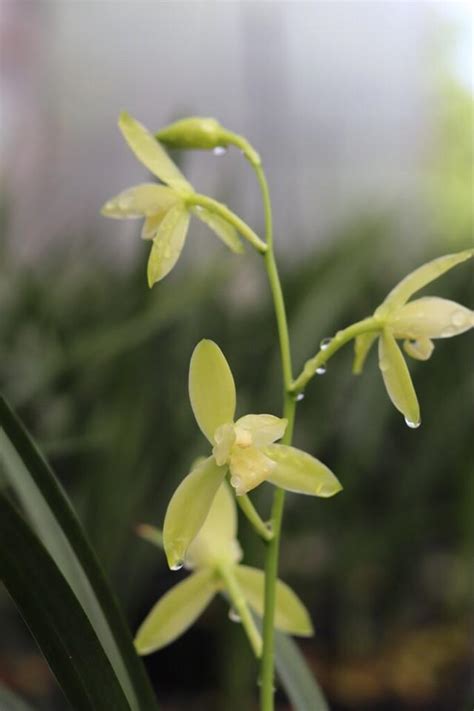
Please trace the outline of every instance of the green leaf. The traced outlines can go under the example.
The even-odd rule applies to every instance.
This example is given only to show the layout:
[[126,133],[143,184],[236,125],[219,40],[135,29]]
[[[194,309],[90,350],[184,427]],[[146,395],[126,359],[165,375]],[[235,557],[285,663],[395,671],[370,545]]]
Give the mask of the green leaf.
[[469,249],[461,252],[447,255],[437,258],[423,265],[406,276],[388,295],[380,307],[376,310],[375,315],[384,318],[396,308],[405,304],[412,295],[454,267],[474,256],[474,249]]
[[154,652],[172,642],[191,626],[207,606],[217,591],[217,583],[213,570],[206,569],[192,574],[186,579],[175,586],[162,597],[152,609],[138,630],[135,642],[136,648],[139,654],[144,655]]
[[135,652],[130,634],[120,609],[94,553],[68,500],[54,475],[25,430],[4,399],[0,395],[0,458],[2,475],[20,502],[29,521],[80,602],[102,645],[128,698],[130,708],[137,711],[144,707],[151,711],[156,708],[156,701],[142,664]]
[[105,203],[101,210],[101,214],[107,217],[120,219],[127,218],[136,218],[153,216],[168,210],[177,203],[180,199],[176,192],[170,188],[162,185],[152,183],[150,184],[141,184],[127,189]]
[[130,711],[131,707],[106,654],[95,632],[78,599],[52,558],[15,508],[4,495],[0,493],[0,577],[25,621],[43,652],[67,699],[76,711],[101,711],[112,708],[116,711]]
[[191,472],[181,483],[175,491],[166,511],[163,530],[163,542],[168,562],[171,569],[176,569],[182,567],[188,547],[200,531],[207,517],[216,493],[223,481],[227,470],[226,467],[218,467],[213,457],[210,457],[191,471]]
[[184,245],[189,225],[189,212],[180,204],[170,210],[161,221],[154,239],[148,262],[147,272],[148,280],[148,284],[150,288],[156,283],[165,277],[174,267],[180,255]]
[[283,686],[294,711],[329,711],[329,706],[304,657],[296,643],[283,632],[275,631],[275,659],[278,676]]
[[406,423],[415,428],[420,422],[420,410],[416,394],[406,362],[392,334],[386,328],[382,333],[379,340],[379,365],[387,392],[393,404],[405,417]]
[[453,301],[437,297],[424,297],[410,302],[395,311],[389,322],[390,328],[395,338],[417,339],[422,338],[445,338],[458,335],[474,327],[474,312],[467,308]]
[[224,355],[215,342],[204,339],[195,348],[191,358],[189,374],[189,394],[192,408],[197,422],[201,430],[210,442],[214,443],[214,434],[219,426],[233,421],[236,404],[236,396],[234,380],[230,368]]
[[284,489],[297,493],[322,497],[330,497],[342,490],[342,485],[328,467],[312,456],[296,448],[278,444],[273,444],[263,449],[264,454],[276,463],[268,477],[268,481]]
[[159,143],[145,127],[125,112],[122,112],[119,119],[119,127],[127,143],[140,162],[141,162],[160,180],[184,195],[193,192],[193,188]]
[[[276,592],[275,626],[282,631],[299,636],[310,636],[314,633],[310,617],[306,608],[289,586],[277,579]],[[234,570],[237,581],[250,607],[262,618],[264,613],[264,597],[265,575],[262,570],[239,564]]]
[[241,254],[244,253],[244,248],[236,229],[228,222],[210,211],[200,206],[192,208],[192,213],[203,222],[208,225],[211,230],[218,236],[231,251],[237,254]]

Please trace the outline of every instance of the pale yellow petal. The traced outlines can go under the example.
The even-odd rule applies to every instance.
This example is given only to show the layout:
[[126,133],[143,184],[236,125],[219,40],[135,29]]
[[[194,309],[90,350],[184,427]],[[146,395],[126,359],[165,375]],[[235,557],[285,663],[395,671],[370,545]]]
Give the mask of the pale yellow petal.
[[236,539],[237,527],[237,517],[235,499],[228,483],[224,480],[215,496],[207,517],[200,531],[187,550],[185,561],[185,565],[190,568],[215,567],[216,563],[231,564],[236,563],[242,556],[240,547]]
[[474,249],[469,249],[458,253],[446,255],[433,260],[423,265],[406,276],[388,295],[380,307],[376,310],[375,315],[384,320],[391,311],[404,305],[412,295],[454,267],[474,256]]
[[201,430],[210,442],[214,445],[214,436],[219,426],[228,423],[232,423],[234,417],[236,402],[236,396],[234,380],[230,368],[224,355],[216,343],[210,340],[204,339],[195,348],[191,358],[189,374],[189,392],[191,404],[196,420]]
[[145,655],[156,651],[171,643],[188,629],[195,621],[207,606],[217,591],[217,582],[212,571],[208,569],[193,574],[183,581],[179,583],[168,592],[157,602],[143,622],[138,631],[135,640],[135,646],[139,655]]
[[250,432],[252,438],[252,442],[256,447],[260,447],[268,445],[282,438],[286,429],[288,421],[284,418],[279,418],[275,416],[267,414],[254,415],[250,414],[239,418],[236,422],[236,428]]
[[235,228],[225,220],[206,209],[200,206],[192,208],[192,211],[199,219],[209,226],[209,227],[235,254],[242,254],[244,251],[243,245]]
[[263,449],[264,453],[274,462],[275,466],[268,477],[268,481],[284,489],[297,493],[322,497],[330,497],[342,490],[341,484],[328,467],[317,459],[305,452],[293,447],[278,444],[274,444]]
[[164,210],[146,218],[143,225],[141,233],[141,238],[144,240],[150,240],[154,239],[157,233],[159,227],[164,218],[168,211]]
[[474,326],[474,312],[467,308],[453,301],[436,297],[425,297],[407,303],[392,313],[388,323],[395,338],[415,339],[422,338],[446,338],[461,334]]
[[227,472],[227,467],[218,467],[213,457],[209,457],[195,468],[181,483],[175,491],[166,511],[163,530],[163,544],[170,568],[175,569],[182,567],[188,547],[200,531],[208,515],[215,496]]
[[353,373],[359,375],[362,371],[368,354],[374,342],[379,334],[376,332],[369,332],[357,336],[354,340],[354,350]]
[[105,203],[101,210],[102,215],[118,219],[148,217],[160,211],[165,211],[174,205],[180,199],[176,192],[165,186],[149,183],[143,183],[127,189]]
[[264,455],[262,451],[253,446],[249,446],[244,448],[236,446],[232,451],[230,461],[231,484],[239,497],[257,486],[269,477],[275,466],[273,461]]
[[411,357],[417,360],[424,361],[428,360],[432,355],[434,348],[433,342],[428,338],[421,338],[414,340],[404,340],[403,347],[406,353]]
[[393,404],[405,417],[408,426],[416,427],[420,422],[420,411],[416,394],[406,362],[392,334],[386,328],[382,333],[379,340],[379,365],[387,392]]
[[193,187],[185,178],[179,169],[169,157],[163,148],[150,132],[140,123],[123,111],[119,120],[119,127],[128,145],[136,156],[148,169],[152,173],[162,181],[183,194],[193,193]]
[[[301,601],[288,585],[278,579],[276,587],[275,627],[290,634],[301,636],[310,636],[314,633],[309,613]],[[265,577],[263,571],[247,566],[240,565],[235,568],[235,576],[244,595],[249,605],[259,616],[263,617],[264,609],[264,593]]]
[[162,220],[159,226],[158,231],[154,239],[148,262],[147,273],[150,288],[156,283],[165,277],[174,267],[182,251],[185,241],[189,224],[189,212],[181,205],[171,208]]

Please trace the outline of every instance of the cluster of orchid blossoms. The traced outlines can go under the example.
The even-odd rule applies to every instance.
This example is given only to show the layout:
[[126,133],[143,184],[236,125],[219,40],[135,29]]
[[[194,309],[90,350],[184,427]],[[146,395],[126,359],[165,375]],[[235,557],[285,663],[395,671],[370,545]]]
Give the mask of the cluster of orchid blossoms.
[[[163,531],[163,544],[170,569],[188,568],[193,574],[170,591],[156,604],[140,628],[136,641],[137,650],[143,655],[165,646],[190,626],[216,593],[221,591],[229,601],[234,615],[239,617],[257,656],[262,645],[253,614],[263,615],[264,572],[239,564],[242,554],[236,538],[235,494],[244,512],[265,540],[271,540],[272,532],[259,517],[246,494],[264,482],[297,493],[328,498],[342,490],[339,481],[325,464],[299,449],[276,442],[283,437],[288,421],[269,414],[246,415],[235,420],[236,394],[232,372],[219,346],[206,339],[197,344],[190,362],[189,389],[191,404],[197,423],[213,449],[210,457],[200,460],[176,489],[167,509]],[[142,237],[153,242],[148,263],[148,282],[150,287],[167,275],[176,263],[186,240],[191,214],[201,219],[234,253],[242,253],[242,237],[263,255],[269,247],[252,229],[223,204],[197,193],[160,145],[160,141],[174,148],[215,149],[232,144],[239,146],[252,164],[258,167],[260,158],[243,138],[225,130],[214,119],[190,118],[171,125],[155,136],[124,112],[119,119],[119,127],[134,154],[162,184],[144,183],[124,191],[104,204],[103,215],[116,218],[144,218]],[[410,301],[413,295],[452,268],[474,256],[472,249],[434,259],[412,272],[393,289],[372,316],[350,326],[322,342],[319,352],[306,362],[299,376],[293,380],[287,391],[297,400],[315,373],[322,371],[331,356],[352,339],[355,346],[354,372],[360,374],[371,347],[378,338],[379,365],[387,393],[410,427],[420,425],[420,408],[407,365],[396,340],[402,340],[406,354],[418,360],[427,360],[433,352],[433,339],[453,337],[474,327],[474,312],[450,300],[426,296]],[[307,635],[313,633],[308,613],[292,591],[281,581],[277,582],[275,626],[292,634]]]

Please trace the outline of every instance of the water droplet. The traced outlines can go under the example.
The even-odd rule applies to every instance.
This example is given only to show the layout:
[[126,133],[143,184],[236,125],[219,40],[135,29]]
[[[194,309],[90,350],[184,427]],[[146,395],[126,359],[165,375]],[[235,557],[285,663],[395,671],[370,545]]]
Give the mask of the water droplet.
[[232,622],[239,623],[241,622],[241,618],[237,611],[233,608],[231,607],[229,610],[228,617]]
[[320,343],[320,349],[324,351],[325,350],[328,348],[332,341],[332,338],[328,337],[329,338],[324,338]]
[[299,402],[303,401],[305,396],[304,393],[298,393],[295,398],[296,401]]
[[237,489],[240,487],[241,483],[241,478],[236,476],[232,476],[230,482],[233,487]]
[[421,424],[421,420],[415,421],[413,421],[409,420],[406,416],[405,421],[406,424],[409,428],[414,429],[418,428]]
[[379,367],[382,372],[385,372],[389,370],[390,366],[390,364],[388,360],[384,358],[381,358],[379,362]]
[[467,316],[465,312],[460,310],[454,312],[451,318],[451,321],[454,326],[460,327],[465,325],[467,321]]
[[319,375],[323,375],[326,373],[327,367],[324,363],[317,368],[316,369],[315,373]]
[[175,571],[179,570],[183,568],[184,562],[183,560],[177,560],[174,564],[170,566],[170,569],[174,571]]
[[216,146],[213,150],[213,154],[217,156],[221,156],[225,154],[227,152],[227,148],[223,146]]

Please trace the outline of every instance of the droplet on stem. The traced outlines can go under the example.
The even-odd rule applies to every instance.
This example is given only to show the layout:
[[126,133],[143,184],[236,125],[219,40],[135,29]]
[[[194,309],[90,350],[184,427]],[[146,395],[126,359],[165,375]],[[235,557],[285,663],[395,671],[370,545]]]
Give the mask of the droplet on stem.
[[324,351],[325,350],[328,348],[332,341],[332,338],[328,337],[326,338],[324,338],[320,343],[320,349]]
[[321,364],[317,369],[316,367],[316,371],[315,371],[317,375],[322,375],[326,373],[327,367],[325,364]]
[[414,429],[418,428],[421,424],[421,420],[415,421],[413,421],[409,420],[406,416],[405,421],[406,424],[409,428]]
[[241,618],[237,611],[232,607],[229,610],[228,617],[232,622],[239,623],[241,622]]
[[227,152],[227,148],[223,146],[216,146],[213,150],[213,154],[217,156],[221,156],[225,154]]

